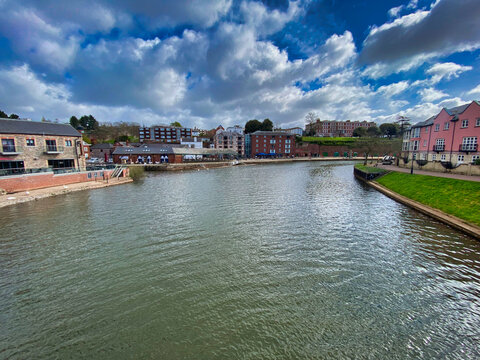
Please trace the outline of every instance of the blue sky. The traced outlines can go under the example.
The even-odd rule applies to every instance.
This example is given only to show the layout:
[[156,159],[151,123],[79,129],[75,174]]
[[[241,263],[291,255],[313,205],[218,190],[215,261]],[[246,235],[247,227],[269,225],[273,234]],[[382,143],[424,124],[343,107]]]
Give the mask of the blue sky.
[[304,126],[306,113],[314,112],[322,119],[375,121],[379,124],[396,120],[399,115],[407,116],[415,122],[424,120],[444,108],[480,99],[480,0],[339,1],[283,0],[246,1],[222,0],[167,0],[161,1],[137,0],[71,0],[67,2],[52,0],[0,0],[0,110],[39,120],[43,117],[65,121],[72,115],[92,114],[101,122],[130,121],[146,125],[179,122],[186,126],[210,129],[219,125],[243,124],[250,119],[270,118],[278,127]]

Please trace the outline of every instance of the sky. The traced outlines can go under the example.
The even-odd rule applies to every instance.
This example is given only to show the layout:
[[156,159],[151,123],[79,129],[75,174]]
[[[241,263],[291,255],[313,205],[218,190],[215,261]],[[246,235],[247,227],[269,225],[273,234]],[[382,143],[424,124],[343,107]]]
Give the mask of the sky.
[[134,122],[145,126],[180,122],[183,126],[209,129],[219,126],[243,125],[250,119],[271,119],[276,127],[303,127],[308,112],[315,112],[321,120],[374,121],[378,124],[395,121],[400,116],[406,116],[413,122],[423,121],[441,110],[480,99],[480,0],[382,0],[372,1],[350,0],[266,0],[262,1],[210,0],[68,0],[0,0],[0,110],[34,120],[47,119],[65,122],[73,115],[93,114],[99,122]]

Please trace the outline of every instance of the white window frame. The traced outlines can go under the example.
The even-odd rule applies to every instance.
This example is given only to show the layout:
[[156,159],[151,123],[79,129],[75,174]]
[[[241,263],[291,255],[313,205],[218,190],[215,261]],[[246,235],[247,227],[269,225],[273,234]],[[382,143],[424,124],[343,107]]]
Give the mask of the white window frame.
[[449,128],[449,122],[445,122],[444,125],[444,130],[448,130]]
[[441,157],[441,161],[446,161],[446,154],[442,154]]
[[468,119],[464,119],[463,121],[462,119],[462,123],[461,128],[467,128],[468,126]]
[[465,159],[465,156],[463,155],[458,155],[457,160],[458,163],[463,163]]
[[438,132],[440,129],[440,124],[436,123],[438,124],[435,124],[435,130],[433,131]]

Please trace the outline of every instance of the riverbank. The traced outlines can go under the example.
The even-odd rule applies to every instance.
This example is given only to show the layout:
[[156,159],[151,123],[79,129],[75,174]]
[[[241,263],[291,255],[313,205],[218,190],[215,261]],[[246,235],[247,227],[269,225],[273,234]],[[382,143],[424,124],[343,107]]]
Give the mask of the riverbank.
[[422,175],[414,175],[392,172],[379,178],[374,181],[366,181],[369,185],[391,198],[412,208],[447,224],[480,240],[480,209],[479,205],[480,193],[480,186],[477,182]]
[[[215,162],[201,162],[161,164],[150,164],[146,165],[140,164],[127,165],[130,167],[142,167],[147,171],[173,171],[196,170],[201,170],[226,167],[242,165],[282,164],[283,163],[317,161],[364,161],[364,157],[354,157],[350,158],[338,157],[296,157],[292,158],[264,159],[250,159],[234,160]],[[376,161],[380,158],[374,157],[369,157],[368,161]]]
[[79,191],[101,188],[129,183],[133,181],[130,177],[126,178],[122,177],[117,179],[115,178],[108,181],[97,181],[83,182],[60,186],[57,186],[21,192],[10,194],[0,195],[0,208],[21,203],[38,200],[45,198],[69,193]]

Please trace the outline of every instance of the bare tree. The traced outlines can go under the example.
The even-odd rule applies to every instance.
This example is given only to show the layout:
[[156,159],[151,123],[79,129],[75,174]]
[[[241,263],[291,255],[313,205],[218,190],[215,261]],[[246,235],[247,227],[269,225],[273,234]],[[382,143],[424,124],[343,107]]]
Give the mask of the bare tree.
[[305,116],[305,119],[307,124],[311,124],[315,122],[319,117],[317,113],[312,111]]

